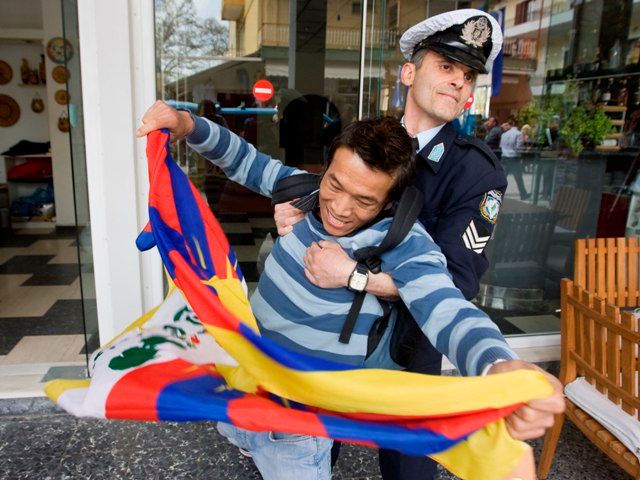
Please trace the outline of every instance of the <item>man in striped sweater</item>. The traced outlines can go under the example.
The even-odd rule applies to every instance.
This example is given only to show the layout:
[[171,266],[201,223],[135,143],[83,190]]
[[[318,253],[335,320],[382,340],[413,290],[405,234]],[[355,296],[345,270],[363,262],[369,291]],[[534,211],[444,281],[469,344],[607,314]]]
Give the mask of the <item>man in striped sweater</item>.
[[[374,321],[384,313],[373,293],[368,293],[349,343],[339,343],[338,338],[354,297],[353,289],[347,288],[356,266],[352,253],[362,247],[379,245],[392,220],[383,213],[405,186],[410,184],[414,166],[410,137],[398,121],[387,118],[356,122],[345,129],[334,142],[329,153],[329,164],[320,184],[317,208],[295,225],[291,233],[277,239],[250,303],[262,334],[293,350],[359,367],[397,368],[389,354],[390,327],[375,352],[367,352],[368,334]],[[494,369],[536,368],[518,360],[495,325],[483,312],[467,301],[451,281],[444,256],[420,223],[416,222],[407,236],[398,246],[381,255],[382,270],[393,278],[401,298],[422,330],[437,349],[447,356],[463,375],[478,375]],[[253,146],[231,132],[207,120],[156,102],[145,115],[137,135],[142,136],[155,129],[168,128],[176,139],[185,137],[192,148],[224,171],[229,178],[268,197],[279,179],[304,172],[258,152]],[[268,479],[330,478],[330,440],[275,432],[259,433],[245,431],[220,423],[219,430],[235,444],[249,451],[263,476]],[[345,256],[336,265],[335,277],[342,283],[332,288],[321,288],[315,284],[307,267],[310,249],[335,248],[336,254]],[[368,278],[355,288],[375,293],[376,275],[368,273]],[[562,403],[560,389],[553,400],[556,413]]]

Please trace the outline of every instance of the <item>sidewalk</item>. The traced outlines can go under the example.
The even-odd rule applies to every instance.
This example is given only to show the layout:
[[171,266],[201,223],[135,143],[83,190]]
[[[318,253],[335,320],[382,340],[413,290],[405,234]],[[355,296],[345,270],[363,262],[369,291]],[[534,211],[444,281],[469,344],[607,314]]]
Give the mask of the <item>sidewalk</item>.
[[[248,480],[261,478],[250,459],[244,458],[239,451],[220,436],[212,423],[142,423],[74,418],[53,408],[45,398],[29,400],[0,400],[0,479],[183,479]],[[583,480],[625,480],[630,478],[603,454],[589,443],[576,428],[567,422],[564,428],[550,480],[570,479]],[[377,455],[372,449],[345,445],[333,476],[334,480],[351,480],[378,479]],[[442,472],[441,479],[456,478]],[[539,439],[535,444],[538,454],[541,443]]]

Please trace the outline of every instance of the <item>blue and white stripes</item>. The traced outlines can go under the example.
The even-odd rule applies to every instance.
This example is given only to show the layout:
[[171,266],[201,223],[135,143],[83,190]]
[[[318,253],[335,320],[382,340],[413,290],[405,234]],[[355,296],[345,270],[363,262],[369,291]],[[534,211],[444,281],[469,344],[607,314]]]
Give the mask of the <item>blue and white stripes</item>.
[[[385,235],[391,219],[384,219],[367,229],[345,237],[331,237],[312,212],[304,220],[295,225],[292,233],[277,239],[256,291],[251,299],[251,305],[263,335],[295,350],[329,360],[344,362],[359,367],[364,365],[367,346],[367,335],[375,319],[383,314],[375,296],[367,295],[350,342],[345,345],[337,341],[355,294],[345,289],[322,289],[309,282],[304,273],[303,256],[309,244],[323,239],[339,243],[349,255],[360,248],[379,244]],[[496,325],[481,311],[465,299],[453,283],[447,270],[445,257],[420,223],[416,223],[401,245],[381,255],[382,270],[390,274],[399,290],[400,296],[430,341],[455,364],[463,375],[477,375],[488,364],[498,359],[516,358],[515,353],[509,348]],[[208,120],[195,117],[196,127],[187,139],[192,148],[223,169],[229,178],[268,197],[279,179],[302,171],[285,165],[261,153],[241,138]],[[388,352],[376,352],[375,358],[387,367]],[[387,348],[383,342],[380,348]]]

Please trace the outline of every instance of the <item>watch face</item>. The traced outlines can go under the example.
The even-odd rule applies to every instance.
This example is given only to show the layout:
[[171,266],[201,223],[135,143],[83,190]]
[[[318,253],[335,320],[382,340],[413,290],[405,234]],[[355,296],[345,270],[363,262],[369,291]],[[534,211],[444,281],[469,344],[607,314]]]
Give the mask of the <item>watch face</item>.
[[349,283],[349,287],[353,290],[358,291],[363,291],[366,286],[368,278],[368,275],[362,273],[355,270],[352,275]]

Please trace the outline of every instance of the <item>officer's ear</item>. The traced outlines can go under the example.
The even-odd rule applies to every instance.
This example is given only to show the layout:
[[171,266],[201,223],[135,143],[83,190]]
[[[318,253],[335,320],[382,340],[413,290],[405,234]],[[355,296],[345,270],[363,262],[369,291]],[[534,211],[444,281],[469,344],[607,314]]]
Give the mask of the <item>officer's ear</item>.
[[405,86],[410,87],[412,86],[414,80],[416,68],[415,64],[411,63],[412,62],[408,62],[403,65],[401,72],[401,81]]

